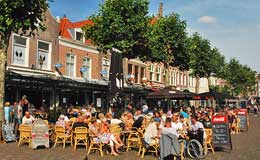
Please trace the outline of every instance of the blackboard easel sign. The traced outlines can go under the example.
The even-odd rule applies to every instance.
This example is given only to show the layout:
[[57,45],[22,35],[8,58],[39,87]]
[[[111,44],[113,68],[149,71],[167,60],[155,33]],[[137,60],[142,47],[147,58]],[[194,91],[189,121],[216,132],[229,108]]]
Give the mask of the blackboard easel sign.
[[229,147],[231,150],[232,148],[231,138],[230,134],[228,120],[227,116],[213,116],[212,119],[212,125],[213,141],[213,145],[216,147],[220,147],[222,148]]
[[237,117],[240,119],[240,123],[239,124],[240,130],[247,131],[248,129],[247,113],[247,110],[245,109],[238,109],[237,113]]

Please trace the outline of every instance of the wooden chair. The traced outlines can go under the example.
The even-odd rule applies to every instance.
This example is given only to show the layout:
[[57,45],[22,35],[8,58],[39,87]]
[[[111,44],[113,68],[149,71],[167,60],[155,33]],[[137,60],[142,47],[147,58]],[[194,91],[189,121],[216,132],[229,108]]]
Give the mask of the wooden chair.
[[205,143],[205,149],[210,150],[211,150],[213,154],[215,153],[212,143],[212,137],[213,139],[212,134],[212,129],[205,129],[205,132],[207,136],[204,143]]
[[48,120],[43,120],[48,126],[49,124]]
[[139,129],[133,129],[132,127],[133,132],[130,133],[127,140],[127,151],[128,151],[132,148],[136,148],[140,149],[138,151],[139,155],[141,153],[142,145],[142,139],[141,141],[140,131],[137,130]]
[[89,135],[90,143],[89,149],[88,150],[88,154],[90,154],[90,151],[93,150],[98,150],[100,153],[101,157],[103,157],[103,147],[104,145],[99,138],[100,137],[98,137],[94,135]]
[[235,133],[238,134],[240,133],[240,118],[237,118],[236,121],[235,129]]
[[154,140],[155,142],[151,144],[148,144],[150,145],[146,147],[144,143],[142,143],[142,148],[143,149],[139,150],[138,155],[141,155],[141,158],[144,158],[144,154],[148,152],[152,153],[156,153],[155,154],[157,158],[158,154],[159,145],[158,141],[155,137]]
[[29,148],[31,147],[31,143],[32,139],[31,134],[32,129],[30,125],[26,125],[22,124],[19,126],[20,137],[19,135],[18,149],[20,146],[20,144],[24,143],[28,143],[29,144]]
[[70,142],[72,147],[73,145],[73,143],[72,134],[67,134],[65,128],[62,126],[55,126],[55,140],[54,147],[56,147],[56,144],[61,143],[59,144],[63,144],[63,148],[65,148],[66,143],[69,139],[69,144]]
[[77,145],[84,145],[86,148],[87,151],[88,142],[88,138],[87,133],[88,135],[88,129],[85,127],[76,127],[73,133],[74,139],[74,150],[76,150]]

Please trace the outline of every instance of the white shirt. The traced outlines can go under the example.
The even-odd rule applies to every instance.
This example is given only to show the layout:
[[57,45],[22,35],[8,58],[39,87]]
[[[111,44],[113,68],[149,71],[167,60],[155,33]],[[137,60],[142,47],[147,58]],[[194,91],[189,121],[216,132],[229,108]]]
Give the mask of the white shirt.
[[204,132],[204,127],[202,123],[198,121],[194,124],[191,124],[191,131],[198,131],[198,129],[203,129]]
[[171,125],[173,129],[173,131],[174,129],[177,134],[177,137],[179,137],[180,133],[179,135],[180,132],[179,131],[183,129],[183,127],[181,123],[180,122],[174,123],[176,122],[172,122]]
[[118,124],[122,123],[122,121],[118,119],[111,119],[111,124]]
[[31,114],[29,118],[25,118],[27,117],[25,115],[22,119],[22,124],[31,125],[35,119],[34,118]]
[[178,138],[179,136],[179,135],[175,129],[171,127],[172,128],[169,128],[163,127],[161,131],[162,134],[165,134],[170,133],[176,135]]

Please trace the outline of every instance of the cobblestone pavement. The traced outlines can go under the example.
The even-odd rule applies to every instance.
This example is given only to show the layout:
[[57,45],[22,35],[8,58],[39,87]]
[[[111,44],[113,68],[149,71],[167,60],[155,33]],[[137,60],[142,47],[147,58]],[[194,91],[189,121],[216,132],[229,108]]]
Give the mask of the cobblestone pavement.
[[[248,132],[242,132],[238,135],[232,135],[232,139],[233,149],[232,151],[217,151],[214,155],[210,154],[207,156],[206,160],[256,160],[260,159],[260,114],[258,117],[254,116],[250,116],[250,127]],[[83,160],[86,155],[86,151],[85,151],[84,147],[81,147],[75,151],[69,145],[63,150],[61,146],[57,146],[53,149],[41,149],[33,150],[28,148],[28,145],[24,145],[19,148],[17,147],[17,143],[9,143],[5,144],[0,144],[0,160]],[[104,154],[103,159],[98,153],[98,152],[90,154],[88,157],[89,160],[98,160],[102,159],[106,160],[137,160],[142,158],[137,156],[137,151],[130,151],[121,154],[120,156],[113,156]],[[156,160],[157,158],[152,155],[145,155],[144,160]]]

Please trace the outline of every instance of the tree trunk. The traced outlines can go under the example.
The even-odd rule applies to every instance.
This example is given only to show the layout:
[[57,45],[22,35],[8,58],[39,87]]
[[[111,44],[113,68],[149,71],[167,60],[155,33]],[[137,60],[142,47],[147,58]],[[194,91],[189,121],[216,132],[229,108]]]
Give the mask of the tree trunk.
[[7,57],[6,59],[6,52],[5,52],[6,50],[2,48],[0,48],[0,123],[1,125],[4,120],[4,111],[3,107],[4,107],[5,89],[5,79],[6,61]]
[[[196,79],[195,92],[197,95],[199,93],[200,83],[200,77],[196,76],[195,79]],[[198,107],[200,105],[200,101],[196,100],[195,102],[195,106]]]

